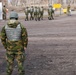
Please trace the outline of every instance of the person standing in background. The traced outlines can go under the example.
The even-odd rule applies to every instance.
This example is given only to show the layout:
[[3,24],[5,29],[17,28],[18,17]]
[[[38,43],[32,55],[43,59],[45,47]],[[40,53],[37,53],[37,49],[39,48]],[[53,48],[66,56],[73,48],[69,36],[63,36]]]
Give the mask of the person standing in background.
[[55,18],[53,16],[54,12],[53,7],[50,5],[48,9],[48,18],[49,20],[53,20]]
[[35,7],[31,6],[30,11],[30,20],[33,20],[34,18],[34,8]]
[[25,17],[26,15],[25,21],[28,21],[29,11],[29,7],[26,7],[24,13],[25,11]]
[[5,4],[3,7],[3,20],[6,20],[6,16],[7,10]]
[[71,8],[69,4],[67,7],[67,15],[70,16],[71,15],[71,11],[70,8]]
[[41,20],[43,20],[44,10],[43,5],[40,9],[40,16]]

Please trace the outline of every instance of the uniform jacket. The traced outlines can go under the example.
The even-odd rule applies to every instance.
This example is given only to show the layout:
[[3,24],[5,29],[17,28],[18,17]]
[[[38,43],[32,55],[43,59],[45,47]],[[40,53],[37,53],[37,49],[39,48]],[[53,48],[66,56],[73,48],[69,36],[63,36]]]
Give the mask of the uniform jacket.
[[21,40],[15,41],[13,41],[7,40],[7,34],[6,36],[5,26],[2,28],[1,33],[1,41],[6,50],[10,51],[15,50],[22,52],[20,51],[24,49],[24,47],[27,47],[28,41],[28,37],[26,28],[24,28],[21,24],[21,23],[16,20],[9,20],[7,24],[9,27],[14,28],[16,28],[20,23],[21,29]]

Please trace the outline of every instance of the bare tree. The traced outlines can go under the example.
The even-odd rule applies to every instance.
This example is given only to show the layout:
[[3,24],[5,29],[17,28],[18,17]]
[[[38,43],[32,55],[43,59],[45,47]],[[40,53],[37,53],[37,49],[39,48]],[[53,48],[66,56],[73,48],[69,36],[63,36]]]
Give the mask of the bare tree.
[[[24,6],[34,4],[32,5],[39,4],[46,4],[47,1],[47,5],[48,4],[61,3],[62,5],[67,4],[71,4],[69,3],[74,4],[76,4],[76,0],[12,0],[11,3],[12,6]],[[0,0],[1,1],[7,4],[7,1],[9,0]]]

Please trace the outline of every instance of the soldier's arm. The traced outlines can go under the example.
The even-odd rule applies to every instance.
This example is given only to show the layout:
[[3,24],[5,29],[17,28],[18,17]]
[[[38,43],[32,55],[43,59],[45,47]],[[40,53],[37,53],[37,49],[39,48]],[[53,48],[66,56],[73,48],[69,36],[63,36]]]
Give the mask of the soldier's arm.
[[26,49],[27,48],[28,40],[28,36],[26,28],[24,28],[21,24],[22,33],[22,37],[23,45]]
[[5,48],[6,49],[7,49],[6,38],[5,27],[6,26],[4,26],[1,31],[1,41],[3,45]]

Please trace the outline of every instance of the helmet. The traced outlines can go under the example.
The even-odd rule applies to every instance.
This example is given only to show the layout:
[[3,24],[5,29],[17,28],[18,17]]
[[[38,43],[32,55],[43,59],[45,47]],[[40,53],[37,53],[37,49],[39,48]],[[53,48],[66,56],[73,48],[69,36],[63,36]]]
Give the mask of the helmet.
[[51,3],[49,6],[50,7],[52,7]]
[[17,19],[18,19],[18,14],[14,11],[13,10],[10,14],[10,18]]
[[5,5],[2,6],[5,7]]

